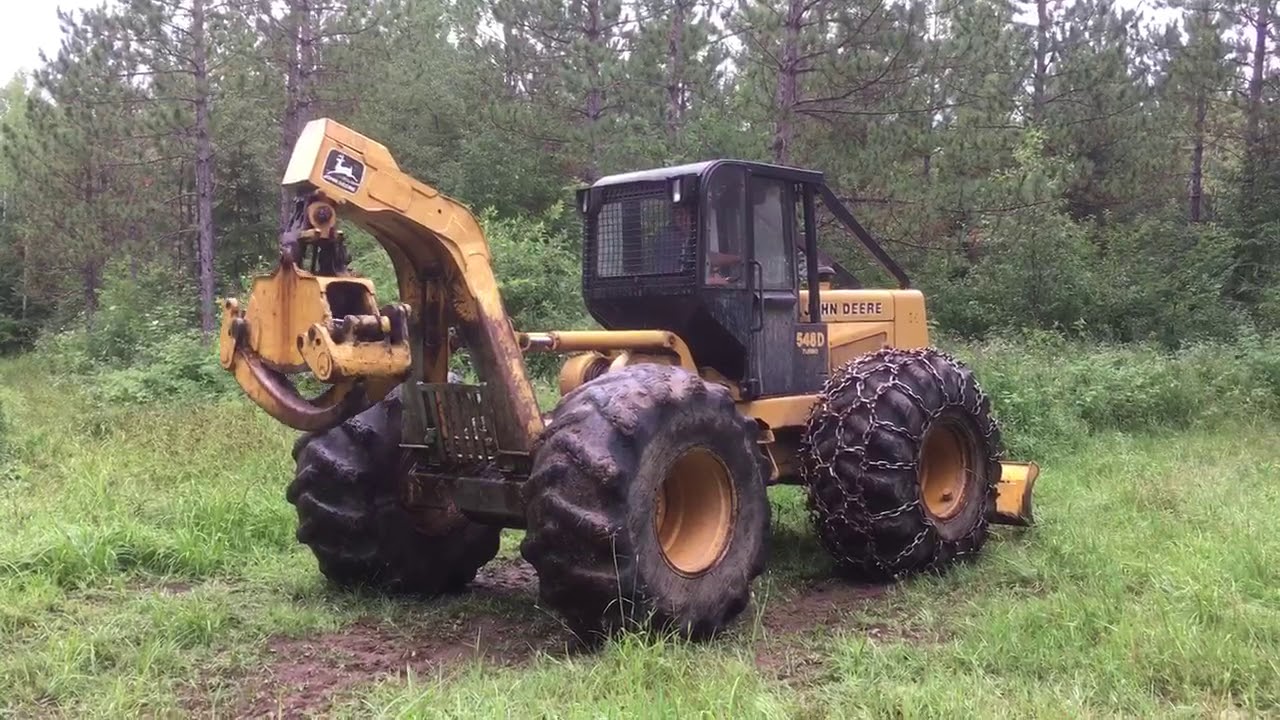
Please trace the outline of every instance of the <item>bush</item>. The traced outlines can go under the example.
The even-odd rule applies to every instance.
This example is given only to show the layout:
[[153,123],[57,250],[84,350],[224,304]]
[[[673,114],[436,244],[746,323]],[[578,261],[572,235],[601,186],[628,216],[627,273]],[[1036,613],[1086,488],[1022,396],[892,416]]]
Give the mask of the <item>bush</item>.
[[11,455],[11,434],[12,430],[6,405],[6,400],[4,396],[0,394],[0,472],[6,467]]
[[581,240],[566,231],[562,218],[567,209],[561,205],[535,219],[499,219],[490,211],[481,216],[491,248],[495,270],[506,309],[518,329],[531,331],[581,329],[590,326],[581,293]]
[[[490,209],[480,213],[478,217],[488,240],[493,268],[506,310],[519,330],[579,329],[589,326],[581,294],[580,240],[572,231],[576,224],[566,220],[567,207],[559,205],[536,217],[501,218]],[[397,280],[389,256],[371,236],[357,230],[348,231],[352,257],[351,268],[374,281],[381,303],[389,302],[398,296]]]
[[[37,352],[56,373],[91,388],[94,402],[103,408],[212,397],[239,392],[233,378],[218,365],[216,342],[205,342],[191,329],[195,324],[193,299],[185,296],[176,277],[167,267],[115,265],[108,270],[100,298],[100,308],[90,322],[62,332],[44,335],[37,344]],[[518,328],[534,330],[583,328],[589,325],[580,295],[579,242],[569,233],[562,206],[534,219],[500,219],[489,211],[480,216],[490,242],[494,267],[506,308]],[[399,296],[394,271],[387,253],[367,233],[351,232],[352,269],[374,280],[381,303],[392,302]],[[540,378],[553,374],[560,360],[555,356],[534,356],[529,359],[530,370]],[[456,357],[455,370],[468,371],[466,357]]]
[[184,295],[173,273],[161,266],[129,266],[117,265],[109,268],[100,297],[100,308],[91,321],[61,332],[44,335],[37,343],[36,350],[46,365],[67,381],[90,388],[93,401],[97,406],[131,405],[191,398],[205,398],[235,391],[234,379],[218,363],[216,346],[191,329],[196,324],[192,301]]
[[182,276],[169,268],[157,264],[138,266],[115,265],[105,273],[103,288],[99,296],[99,308],[88,327],[84,348],[90,360],[101,363],[131,365],[153,344],[166,342],[168,338],[185,333],[198,325],[193,311],[195,302],[184,285]]
[[1232,345],[1205,342],[1172,352],[1153,345],[1091,343],[1042,332],[1030,332],[1013,339],[993,339],[978,343],[948,342],[957,355],[973,366],[980,383],[991,396],[997,416],[1005,429],[1006,440],[1013,454],[1036,457],[1074,448],[1079,439],[1089,433],[1114,431],[1141,432],[1179,428],[1237,418],[1280,417],[1280,337],[1247,337]]
[[12,397],[6,388],[0,391],[0,487],[7,483],[20,477],[18,458],[20,449],[17,431],[13,423],[13,413],[14,407]]
[[1082,227],[1060,213],[1034,208],[994,220],[984,227],[979,242],[982,259],[976,263],[954,255],[931,258],[922,285],[927,296],[930,316],[941,330],[966,337],[983,337],[1021,327],[1066,332],[1079,328],[1096,315],[1096,253]]
[[136,363],[116,368],[103,367],[93,377],[98,395],[105,404],[144,404],[166,400],[209,398],[237,393],[237,386],[232,376],[218,362],[216,345],[202,341],[198,333],[184,332],[157,341],[139,350]]
[[1100,257],[1096,304],[1090,324],[1095,334],[1123,342],[1153,342],[1170,349],[1201,340],[1231,341],[1251,324],[1243,308],[1229,299],[1227,290],[1235,240],[1221,228],[1208,224],[1189,226],[1180,220],[1152,218],[1106,229],[1093,242],[1107,251]]

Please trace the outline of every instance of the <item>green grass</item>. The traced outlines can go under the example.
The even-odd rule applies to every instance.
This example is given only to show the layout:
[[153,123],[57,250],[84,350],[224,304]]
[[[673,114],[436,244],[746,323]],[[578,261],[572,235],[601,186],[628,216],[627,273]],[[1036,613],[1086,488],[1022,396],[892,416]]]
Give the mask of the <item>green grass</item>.
[[[1111,433],[1082,437],[1045,456],[1036,502],[1040,524],[1030,532],[1000,530],[980,560],[937,578],[907,582],[874,599],[848,601],[813,627],[780,634],[776,625],[830,569],[807,527],[800,493],[792,487],[776,491],[775,557],[751,611],[726,638],[705,645],[627,636],[592,655],[534,652],[513,666],[462,660],[398,679],[372,677],[339,696],[335,714],[357,717],[725,717],[1210,716],[1280,714],[1280,483],[1280,426],[1240,417],[1151,435]],[[246,684],[278,659],[269,652],[270,637],[309,638],[371,619],[434,638],[474,616],[545,627],[552,621],[521,597],[461,597],[426,603],[334,592],[324,585],[307,550],[293,542],[293,510],[284,500],[293,436],[244,400],[178,401],[162,406],[118,407],[89,401],[92,391],[70,379],[54,385],[37,359],[0,361],[0,523],[0,716],[232,715]],[[507,533],[502,554],[514,556],[519,534]]]

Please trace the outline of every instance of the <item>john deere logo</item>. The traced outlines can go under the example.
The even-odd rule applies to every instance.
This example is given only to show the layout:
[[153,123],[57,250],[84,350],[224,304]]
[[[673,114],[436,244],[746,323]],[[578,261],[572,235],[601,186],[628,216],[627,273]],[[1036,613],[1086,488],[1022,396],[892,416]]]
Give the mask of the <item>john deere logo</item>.
[[365,168],[363,164],[342,151],[332,149],[327,156],[322,177],[326,181],[337,186],[350,193],[356,193],[362,182]]

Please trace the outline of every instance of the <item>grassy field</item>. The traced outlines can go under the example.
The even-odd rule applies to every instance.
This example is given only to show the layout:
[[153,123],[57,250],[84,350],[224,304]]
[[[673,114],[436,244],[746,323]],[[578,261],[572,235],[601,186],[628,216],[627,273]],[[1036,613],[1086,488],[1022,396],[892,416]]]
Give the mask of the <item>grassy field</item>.
[[292,435],[242,400],[142,408],[114,407],[69,384],[51,385],[38,361],[29,358],[0,362],[0,403],[8,427],[0,451],[0,716],[232,715],[275,712],[408,717],[683,717],[1252,716],[1280,712],[1280,450],[1275,423],[1245,418],[1155,435],[1098,434],[1046,458],[1037,497],[1040,525],[1029,532],[1000,530],[981,559],[946,575],[878,589],[836,582],[806,523],[802,496],[792,487],[775,492],[774,560],[747,615],[727,638],[702,646],[628,636],[593,654],[566,652],[567,633],[536,605],[534,579],[516,559],[518,534],[508,533],[501,555],[468,594],[427,603],[339,593],[325,587],[307,550],[293,540],[294,516],[284,497]]

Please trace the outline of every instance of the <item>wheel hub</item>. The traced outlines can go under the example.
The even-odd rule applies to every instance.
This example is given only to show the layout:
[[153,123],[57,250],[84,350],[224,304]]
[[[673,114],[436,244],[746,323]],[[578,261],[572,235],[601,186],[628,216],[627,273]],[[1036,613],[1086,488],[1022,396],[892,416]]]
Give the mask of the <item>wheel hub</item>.
[[919,467],[919,477],[922,498],[927,512],[936,519],[945,520],[955,516],[963,506],[971,468],[971,459],[960,428],[951,423],[943,422],[930,428],[925,435]]
[[682,453],[672,465],[657,495],[655,525],[663,557],[672,568],[681,574],[691,576],[706,572],[718,563],[727,548],[733,527],[733,514],[736,497],[727,467],[716,454],[705,448],[693,448]]

